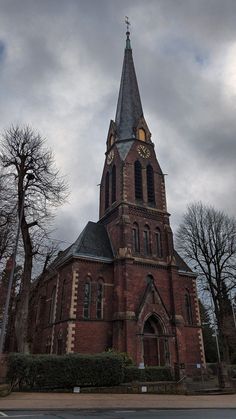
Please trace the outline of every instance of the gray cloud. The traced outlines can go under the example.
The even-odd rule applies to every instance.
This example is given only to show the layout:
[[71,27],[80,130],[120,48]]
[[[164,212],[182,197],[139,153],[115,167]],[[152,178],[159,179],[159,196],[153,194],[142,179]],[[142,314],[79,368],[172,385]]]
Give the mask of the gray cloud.
[[235,0],[148,0],[144,1],[84,0],[2,0],[0,6],[0,83],[1,87],[0,108],[0,129],[4,129],[12,123],[29,123],[44,135],[55,153],[57,163],[67,176],[71,191],[69,201],[58,212],[54,237],[72,242],[89,219],[96,220],[98,216],[99,185],[103,166],[106,137],[110,119],[114,118],[120,80],[125,36],[124,16],[129,14],[131,21],[132,42],[135,64],[145,116],[156,145],[157,156],[166,176],[168,207],[171,214],[172,225],[175,229],[187,204],[196,199],[206,201],[231,214],[235,214],[236,194],[235,178],[236,132],[235,104],[236,90],[236,30],[235,26],[236,4]]

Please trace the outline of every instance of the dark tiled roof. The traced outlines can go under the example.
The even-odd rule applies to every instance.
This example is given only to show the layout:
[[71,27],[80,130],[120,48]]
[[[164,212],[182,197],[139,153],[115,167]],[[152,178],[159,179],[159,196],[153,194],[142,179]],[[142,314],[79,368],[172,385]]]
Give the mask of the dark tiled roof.
[[109,237],[107,232],[105,228],[102,224],[96,223],[89,221],[88,223],[75,242],[69,247],[65,250],[59,253],[57,258],[53,261],[49,268],[50,269],[54,269],[58,266],[62,264],[67,260],[72,257],[86,257],[98,260],[105,261],[113,261],[113,253]]
[[73,255],[85,255],[104,258],[113,259],[113,252],[111,246],[110,240],[107,232],[105,228],[102,224],[96,223],[89,221],[85,228],[73,246]]
[[190,268],[177,252],[178,251],[174,250],[174,254],[176,261],[177,267],[178,265],[179,270],[192,273],[192,270]]
[[129,139],[134,137],[134,133],[133,128],[136,127],[138,122],[143,115],[142,105],[141,102],[138,85],[135,71],[131,48],[126,46],[124,57],[122,73],[119,95],[115,120],[117,128],[117,135],[119,140]]

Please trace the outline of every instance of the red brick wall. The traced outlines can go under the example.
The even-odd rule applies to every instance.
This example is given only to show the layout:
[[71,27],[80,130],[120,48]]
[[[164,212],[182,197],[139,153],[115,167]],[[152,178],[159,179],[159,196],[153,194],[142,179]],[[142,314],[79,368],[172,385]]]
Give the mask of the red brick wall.
[[[115,163],[117,172],[116,177],[117,203],[124,201],[135,203],[134,162],[138,159],[142,166],[143,200],[143,205],[147,207],[147,192],[146,169],[148,163],[152,165],[154,172],[155,198],[156,204],[156,208],[162,211],[166,210],[165,190],[164,177],[156,157],[153,145],[145,143],[145,144],[141,141],[135,140],[124,162],[121,159],[115,144],[112,148],[114,152],[114,158],[111,164],[109,165],[105,162],[101,181],[100,192],[100,219],[111,210],[116,204],[111,205],[106,211],[105,208],[105,178],[107,172],[111,173],[112,167]],[[138,145],[145,145],[149,150],[151,154],[149,158],[145,159],[139,156],[137,149]],[[110,184],[110,193],[111,191],[111,182]]]
[[[62,350],[66,352],[69,326],[73,324],[73,351],[84,353],[92,353],[101,352],[110,347],[130,353],[137,365],[142,361],[142,334],[145,321],[152,314],[160,317],[167,334],[172,365],[176,362],[181,363],[198,363],[200,358],[199,327],[196,314],[196,297],[192,278],[179,274],[174,264],[172,231],[169,225],[169,215],[166,209],[164,179],[151,144],[145,145],[150,149],[151,157],[147,159],[138,156],[136,146],[141,143],[137,141],[132,146],[125,161],[121,161],[115,145],[113,147],[115,155],[111,165],[105,164],[101,184],[100,220],[107,228],[116,257],[113,264],[104,263],[87,259],[77,259],[59,269],[55,274],[41,281],[37,291],[38,296],[44,296],[45,306],[37,331],[41,330],[41,342],[35,332],[34,339],[36,351],[45,351],[45,342],[51,341],[53,353],[58,351],[58,338],[63,340]],[[105,211],[104,183],[107,170],[111,171],[113,164],[116,164],[116,183],[117,201]],[[142,206],[135,204],[134,179],[134,162],[138,158],[143,168],[143,183],[144,201]],[[152,164],[154,171],[156,208],[147,207],[146,168],[148,163]],[[85,284],[89,277],[91,286],[90,319],[84,319],[83,313]],[[103,320],[97,319],[96,307],[97,295],[97,285],[100,280],[104,284],[103,307]],[[57,307],[54,327],[48,323],[52,290],[57,285]],[[140,253],[135,255],[132,246],[132,227],[134,222],[139,224]],[[144,255],[143,238],[143,231],[147,223],[150,229],[151,256]],[[190,295],[193,315],[193,324],[188,326],[184,298],[187,289]],[[155,230],[158,226],[161,232],[163,256],[158,259],[156,249]],[[148,275],[153,277],[154,291],[146,296],[148,283],[147,279]],[[77,290],[72,302],[73,271],[77,276]],[[75,304],[74,309],[75,318],[70,318],[71,304]]]
[[76,335],[75,340],[75,352],[84,353],[91,353],[91,354],[103,352],[107,349],[112,347],[112,322],[106,321],[96,321],[94,320],[88,321],[80,321],[76,322],[76,326],[75,331]]

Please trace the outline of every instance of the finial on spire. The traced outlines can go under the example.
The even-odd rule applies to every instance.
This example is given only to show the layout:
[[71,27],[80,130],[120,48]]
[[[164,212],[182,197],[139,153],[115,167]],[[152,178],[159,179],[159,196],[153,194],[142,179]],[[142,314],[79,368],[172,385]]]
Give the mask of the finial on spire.
[[129,32],[129,25],[130,27],[129,17],[127,16],[125,16],[125,21],[127,28],[127,32]]
[[127,38],[126,39],[126,49],[131,49],[131,45],[129,36],[130,34],[130,27],[131,23],[130,25],[129,17],[127,16],[125,16],[125,21],[127,30],[126,33]]

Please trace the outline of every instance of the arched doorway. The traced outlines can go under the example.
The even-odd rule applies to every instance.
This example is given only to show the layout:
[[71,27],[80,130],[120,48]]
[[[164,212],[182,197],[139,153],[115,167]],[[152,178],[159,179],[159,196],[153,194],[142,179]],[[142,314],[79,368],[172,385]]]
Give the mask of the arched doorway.
[[163,366],[167,364],[168,359],[168,342],[166,336],[165,338],[165,333],[164,328],[160,320],[156,316],[152,315],[144,322],[143,335],[143,341],[144,363],[147,366]]

